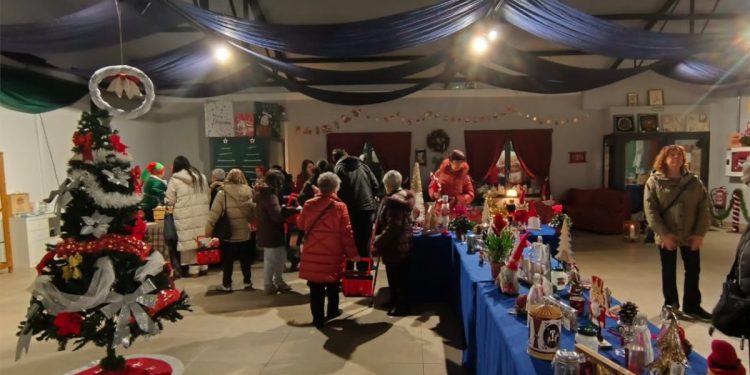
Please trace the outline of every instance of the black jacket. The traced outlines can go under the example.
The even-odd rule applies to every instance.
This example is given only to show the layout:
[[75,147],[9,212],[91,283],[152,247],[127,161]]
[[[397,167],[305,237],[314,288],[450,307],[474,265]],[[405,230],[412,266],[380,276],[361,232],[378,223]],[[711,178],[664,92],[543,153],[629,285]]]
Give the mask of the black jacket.
[[374,246],[383,258],[383,261],[387,264],[395,264],[404,262],[408,258],[411,248],[411,244],[413,224],[412,214],[415,204],[415,194],[409,190],[402,189],[385,197],[381,203],[376,219],[376,228]]
[[376,194],[380,191],[380,185],[377,179],[369,167],[361,162],[359,158],[352,156],[347,156],[337,162],[334,168],[335,173],[341,180],[341,185],[338,194],[339,198],[347,205],[349,212],[364,211],[375,211],[377,208]]
[[736,256],[738,265],[737,276],[741,291],[747,295],[750,295],[750,227],[749,225],[743,234],[738,244]]

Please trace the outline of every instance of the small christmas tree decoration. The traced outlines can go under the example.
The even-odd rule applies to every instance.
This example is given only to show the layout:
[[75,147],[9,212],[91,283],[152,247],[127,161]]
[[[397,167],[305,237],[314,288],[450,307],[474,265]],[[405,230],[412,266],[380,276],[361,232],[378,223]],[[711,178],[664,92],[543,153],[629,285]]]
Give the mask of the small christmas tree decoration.
[[[662,374],[683,373],[687,363],[687,358],[682,347],[678,331],[677,319],[673,315],[669,319],[668,325],[666,329],[657,339],[656,343],[660,354],[658,358],[646,366],[647,369],[657,374]],[[679,371],[680,367],[683,372],[672,372]]]
[[576,262],[573,256],[573,252],[571,246],[570,231],[570,227],[568,221],[563,220],[562,225],[560,232],[559,239],[558,252],[555,257],[557,259],[564,263],[568,267]]
[[419,213],[415,221],[417,223],[425,223],[425,208],[422,185],[420,169],[420,164],[417,162],[415,162],[410,183],[410,189],[415,195],[415,210],[418,210]]
[[[73,156],[69,161],[68,180],[60,187],[56,211],[62,216],[62,241],[45,255],[36,268],[38,275],[32,286],[32,298],[25,319],[21,324],[15,360],[28,350],[32,336],[38,336],[38,340],[56,340],[61,351],[72,341],[76,350],[90,343],[106,348],[107,356],[100,361],[101,371],[113,373],[127,373],[143,364],[116,355],[116,346],[129,347],[139,336],[151,336],[160,333],[164,320],[175,321],[182,318],[180,310],[189,310],[187,295],[175,289],[168,266],[161,254],[142,241],[146,226],[139,208],[140,197],[135,194],[137,176],[131,172],[131,160],[119,138],[113,141],[107,112],[97,110],[83,114],[73,140]],[[139,368],[138,373],[151,374]]]

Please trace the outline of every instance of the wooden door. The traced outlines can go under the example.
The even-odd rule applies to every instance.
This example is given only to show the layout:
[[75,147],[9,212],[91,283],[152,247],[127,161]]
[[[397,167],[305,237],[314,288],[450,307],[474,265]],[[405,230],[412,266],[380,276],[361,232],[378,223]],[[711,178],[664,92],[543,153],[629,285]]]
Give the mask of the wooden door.
[[5,262],[0,262],[0,270],[4,269],[8,269],[9,272],[13,272],[13,266],[11,244],[11,240],[9,230],[10,206],[6,190],[3,153],[0,151],[0,229],[2,232],[2,237],[0,237],[0,252],[4,249],[5,257]]

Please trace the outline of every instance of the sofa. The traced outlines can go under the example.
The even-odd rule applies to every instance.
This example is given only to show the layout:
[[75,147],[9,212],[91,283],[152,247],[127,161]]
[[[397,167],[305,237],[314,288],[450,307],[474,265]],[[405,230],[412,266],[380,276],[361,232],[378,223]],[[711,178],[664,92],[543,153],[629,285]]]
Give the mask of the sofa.
[[581,229],[603,234],[622,234],[624,221],[630,220],[631,211],[628,192],[604,189],[569,189],[563,196],[561,200],[566,212],[572,219],[574,228]]

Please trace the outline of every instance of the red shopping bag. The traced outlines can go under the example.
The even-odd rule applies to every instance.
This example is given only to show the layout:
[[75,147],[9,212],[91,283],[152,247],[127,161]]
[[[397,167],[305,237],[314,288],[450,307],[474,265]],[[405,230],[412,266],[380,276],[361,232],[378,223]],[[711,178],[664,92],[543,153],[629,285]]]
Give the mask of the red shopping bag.
[[217,264],[221,263],[221,252],[219,248],[220,242],[216,239],[206,237],[202,236],[198,236],[196,239],[198,246],[196,257],[196,263],[199,265],[210,265]]
[[372,268],[373,262],[372,258],[361,258],[360,262],[367,262],[368,266],[367,271],[346,270],[346,261],[344,264],[344,274],[342,280],[342,290],[345,297],[373,297],[373,288],[374,278],[372,272]]

